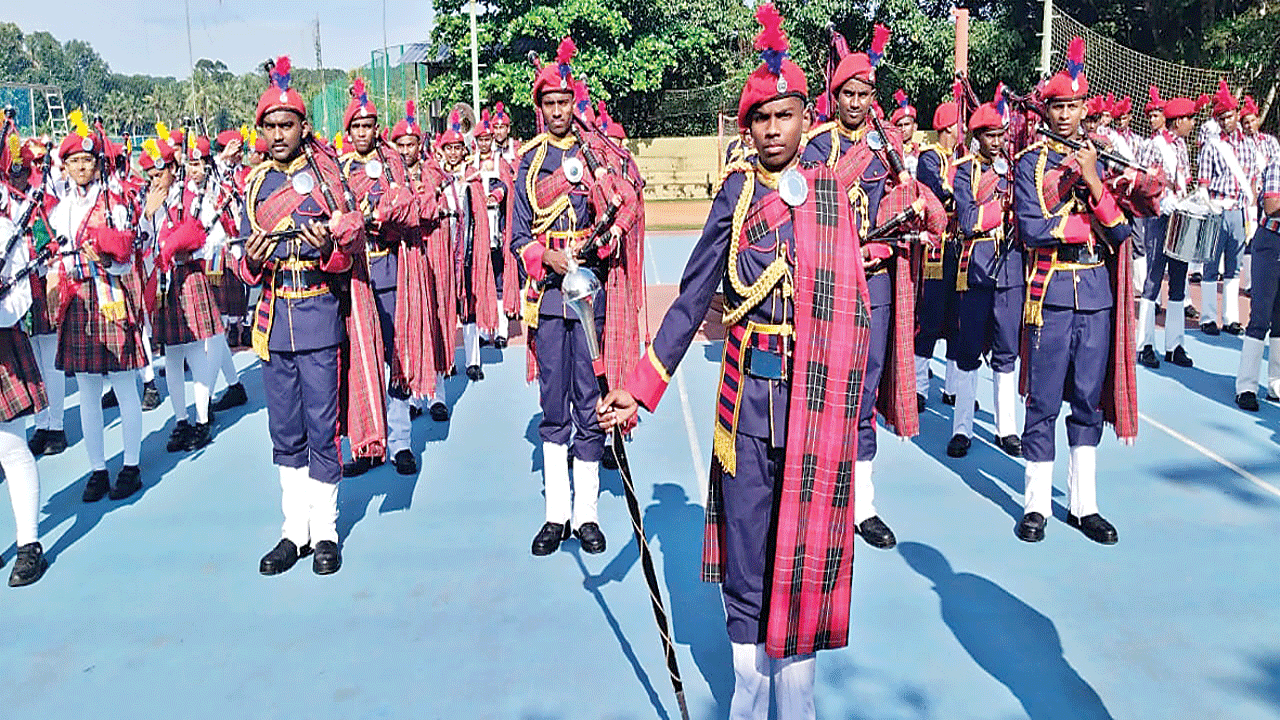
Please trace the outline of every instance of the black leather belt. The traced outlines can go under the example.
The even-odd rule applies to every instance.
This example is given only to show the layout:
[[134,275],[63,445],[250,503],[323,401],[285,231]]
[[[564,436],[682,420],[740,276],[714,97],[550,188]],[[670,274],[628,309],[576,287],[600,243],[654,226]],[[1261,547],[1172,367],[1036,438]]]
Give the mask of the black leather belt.
[[757,378],[769,380],[785,380],[787,376],[786,370],[787,358],[780,354],[749,346],[745,350],[743,357],[743,369],[747,374]]
[[1105,246],[1099,243],[1091,245],[1087,244],[1059,244],[1057,258],[1059,262],[1072,263],[1086,265],[1096,264],[1104,262],[1106,257]]
[[297,270],[277,269],[273,277],[273,287],[278,290],[287,290],[300,291],[327,288],[330,276],[328,273],[315,269],[303,269]]

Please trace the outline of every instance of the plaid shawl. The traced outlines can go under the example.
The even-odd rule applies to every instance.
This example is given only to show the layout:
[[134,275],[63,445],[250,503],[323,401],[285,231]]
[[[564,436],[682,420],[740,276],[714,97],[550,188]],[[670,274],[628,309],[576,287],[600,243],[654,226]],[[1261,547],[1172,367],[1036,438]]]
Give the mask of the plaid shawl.
[[[777,523],[768,593],[766,650],[772,657],[783,657],[847,645],[851,592],[854,527],[851,514],[858,406],[870,337],[869,299],[851,210],[837,177],[823,165],[802,168],[810,189],[809,201],[792,212],[796,248],[794,325],[795,335],[786,457],[777,504]],[[721,579],[723,536],[719,491],[723,471],[717,460],[713,465],[703,556],[703,579],[715,582]],[[748,179],[745,193],[755,184]]]
[[413,228],[400,248],[397,267],[397,299],[394,325],[396,336],[392,367],[392,383],[407,390],[416,397],[430,397],[435,391],[436,376],[434,364],[435,340],[432,326],[434,319],[428,305],[431,280],[423,234]]
[[496,330],[498,313],[495,281],[490,254],[490,234],[487,207],[487,193],[478,173],[473,172],[455,181],[463,184],[465,198],[460,201],[469,203],[472,229],[470,241],[471,247],[470,282],[463,282],[464,274],[468,270],[465,264],[466,253],[463,245],[467,240],[467,229],[456,223],[457,236],[454,260],[458,281],[456,285],[461,314],[466,318],[474,315],[476,324],[482,333],[491,333]]
[[384,397],[386,382],[383,372],[385,357],[377,308],[369,278],[367,260],[361,248],[351,248],[352,264],[350,275],[350,308],[346,319],[347,342],[342,345],[339,362],[346,372],[340,372],[340,432],[348,437],[354,457],[381,458],[385,456],[387,430]]
[[1110,262],[1113,295],[1115,299],[1113,335],[1108,362],[1108,373],[1103,385],[1102,402],[1105,422],[1111,423],[1119,440],[1136,440],[1138,428],[1136,361],[1136,321],[1131,300],[1132,276],[1131,244],[1134,238],[1131,234],[1119,243]]
[[509,162],[501,157],[496,157],[495,161],[499,170],[499,178],[505,188],[502,209],[505,224],[502,241],[503,267],[502,312],[506,318],[517,318],[520,310],[520,286],[517,259],[511,249],[513,218],[515,170]]
[[419,166],[420,178],[416,185],[419,195],[420,224],[419,231],[427,264],[426,307],[425,314],[431,337],[431,353],[427,356],[436,374],[446,374],[453,366],[456,344],[457,305],[454,288],[453,253],[450,222],[440,216],[444,206],[444,200],[440,194],[444,177],[437,163],[429,157],[424,157]]

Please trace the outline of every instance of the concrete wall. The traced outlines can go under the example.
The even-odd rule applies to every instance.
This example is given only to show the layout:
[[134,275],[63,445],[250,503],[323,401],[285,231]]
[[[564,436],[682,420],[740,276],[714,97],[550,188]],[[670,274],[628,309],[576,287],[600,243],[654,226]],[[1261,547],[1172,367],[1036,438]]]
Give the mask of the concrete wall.
[[710,191],[720,176],[718,140],[716,136],[698,137],[652,138],[629,140],[625,144],[635,156],[642,174],[646,180],[646,199],[710,199]]

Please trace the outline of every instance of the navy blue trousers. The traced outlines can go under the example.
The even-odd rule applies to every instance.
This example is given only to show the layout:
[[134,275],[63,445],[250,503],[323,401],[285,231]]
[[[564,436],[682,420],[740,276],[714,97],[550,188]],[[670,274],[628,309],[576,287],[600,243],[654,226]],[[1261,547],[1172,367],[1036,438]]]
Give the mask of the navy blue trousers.
[[[599,386],[593,370],[582,325],[578,320],[541,314],[534,334],[540,386],[540,400],[543,416],[538,428],[541,441],[570,446],[570,457],[596,463],[603,456],[605,434],[596,421],[595,408],[599,398]],[[604,317],[597,317],[597,333],[603,338]]]
[[342,468],[338,435],[339,403],[339,346],[332,346],[324,349],[294,352],[271,351],[269,361],[262,363],[262,377],[268,415],[269,430],[273,446],[273,461],[276,465],[293,468],[308,467],[310,478],[336,484],[341,478]]
[[722,585],[728,634],[732,643],[758,643],[764,641],[763,617],[768,559],[773,531],[775,488],[780,486],[785,456],[785,449],[772,447],[767,439],[748,436],[739,433],[736,438],[736,475],[724,474],[721,484],[721,495],[726,544],[722,549],[723,570]]
[[859,416],[857,458],[860,462],[874,460],[877,451],[876,436],[876,411],[875,406],[882,374],[887,356],[888,344],[891,340],[893,319],[892,304],[892,276],[892,271],[868,277],[871,302],[870,341]]
[[1043,309],[1043,326],[1031,328],[1029,336],[1028,381],[1025,422],[1022,438],[1023,457],[1030,463],[1055,460],[1055,427],[1064,400],[1070,404],[1070,414],[1066,421],[1069,446],[1096,446],[1100,442],[1103,426],[1101,396],[1112,337],[1112,308],[1085,312],[1046,305]]
[[1280,283],[1280,234],[1261,228],[1255,233],[1252,243],[1250,314],[1246,335],[1258,339],[1264,339],[1269,328],[1272,337],[1280,337],[1280,292],[1277,287]]
[[396,287],[376,291],[374,295],[381,328],[382,341],[384,345],[384,360],[390,364],[394,355],[396,303]]
[[1147,272],[1142,295],[1143,299],[1154,301],[1159,299],[1160,288],[1167,270],[1169,287],[1168,298],[1170,302],[1181,302],[1185,300],[1186,279],[1188,272],[1188,263],[1165,256],[1163,248],[1170,216],[1164,215],[1137,221],[1145,226],[1144,235],[1147,245],[1146,255],[1148,259]]
[[917,324],[914,349],[915,356],[928,358],[934,355],[936,345],[939,340],[947,340],[947,359],[954,359],[953,336],[956,330],[958,306],[958,294],[955,290],[958,258],[952,257],[952,252],[944,250],[943,271],[943,280],[922,280],[917,300],[916,314]]
[[996,372],[1011,372],[1015,369],[1019,348],[1019,336],[1022,325],[1024,287],[998,288],[993,284],[980,286],[971,285],[968,290],[959,294],[958,330],[955,341],[955,363],[960,370],[969,371],[979,369],[982,353],[991,350],[991,368]]

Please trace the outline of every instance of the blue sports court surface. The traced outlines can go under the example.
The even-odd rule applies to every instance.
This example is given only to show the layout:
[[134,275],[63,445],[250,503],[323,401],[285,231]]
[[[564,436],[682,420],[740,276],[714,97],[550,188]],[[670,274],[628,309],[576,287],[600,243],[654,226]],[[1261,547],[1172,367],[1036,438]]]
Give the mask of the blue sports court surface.
[[[171,419],[168,403],[144,415],[143,491],[123,502],[81,503],[87,466],[74,394],[68,398],[68,452],[39,460],[43,501],[40,531],[53,565],[42,582],[24,589],[0,588],[0,674],[8,688],[0,708],[5,720],[61,718],[415,718],[544,720],[678,718],[617,475],[604,472],[599,513],[610,546],[602,556],[582,555],[573,539],[548,558],[531,557],[528,543],[543,521],[536,387],[526,385],[523,346],[485,351],[486,380],[469,384],[461,374],[448,382],[451,422],[414,421],[421,475],[402,478],[389,465],[341,484],[340,501],[345,566],[333,577],[317,577],[305,560],[278,578],[258,575],[258,559],[279,539],[280,491],[270,454],[259,369],[251,353],[238,354],[251,404],[220,415],[214,444],[192,456],[164,452]],[[1119,545],[1100,547],[1066,525],[1059,505],[1042,544],[1019,543],[1012,531],[1021,511],[1023,465],[992,447],[990,372],[982,374],[976,441],[967,459],[946,458],[952,410],[940,402],[942,360],[918,438],[904,443],[882,437],[876,468],[877,506],[900,540],[892,552],[857,544],[850,647],[818,657],[818,717],[851,720],[1280,718],[1280,407],[1267,402],[1257,415],[1238,411],[1231,400],[1240,339],[1187,333],[1195,368],[1139,369],[1141,429],[1137,447],[1121,447],[1108,430],[1098,456],[1099,504],[1120,531]],[[725,719],[733,681],[719,588],[697,580],[719,342],[699,341],[691,348],[657,414],[645,417],[628,449],[674,632],[691,714],[696,720]],[[647,279],[655,286],[676,285],[696,233],[652,233]],[[119,468],[120,430],[114,411],[108,411],[107,447],[113,476]],[[0,537],[13,537],[8,508],[0,510]],[[1065,490],[1065,450],[1054,475],[1057,488]]]

